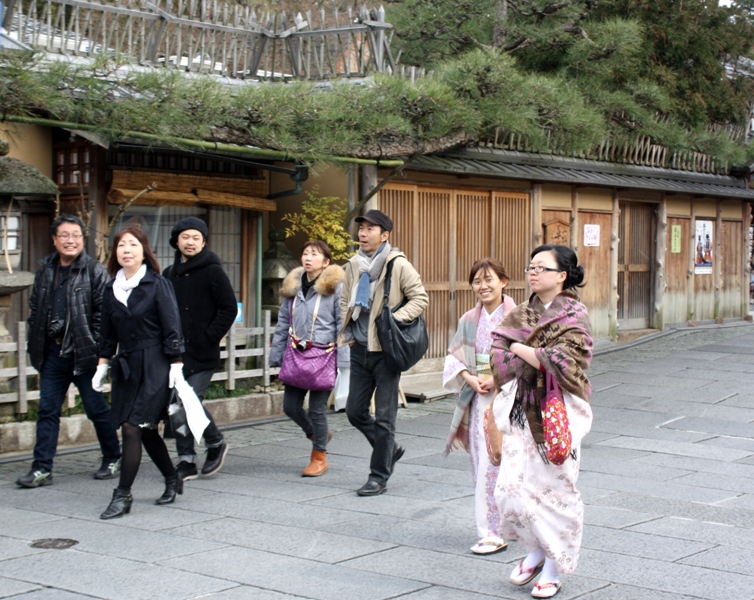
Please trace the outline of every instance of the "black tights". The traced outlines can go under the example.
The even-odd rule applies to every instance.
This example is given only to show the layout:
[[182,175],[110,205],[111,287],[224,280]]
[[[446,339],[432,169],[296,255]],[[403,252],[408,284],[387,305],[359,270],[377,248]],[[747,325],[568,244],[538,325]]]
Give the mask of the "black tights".
[[127,423],[122,423],[122,451],[119,489],[125,492],[130,490],[138,471],[142,455],[142,443],[149,456],[165,478],[174,477],[176,472],[164,441],[156,429],[150,429],[134,426]]

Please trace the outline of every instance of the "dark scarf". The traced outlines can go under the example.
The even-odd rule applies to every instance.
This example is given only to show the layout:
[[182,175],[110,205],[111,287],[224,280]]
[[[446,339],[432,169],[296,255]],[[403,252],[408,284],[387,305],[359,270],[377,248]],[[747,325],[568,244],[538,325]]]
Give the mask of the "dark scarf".
[[579,300],[578,295],[573,290],[565,290],[556,297],[547,309],[536,294],[506,315],[499,329],[492,332],[491,366],[497,389],[515,378],[519,383],[510,417],[511,425],[522,427],[527,420],[533,437],[541,450],[544,443],[540,403],[546,392],[545,373],[536,369],[510,351],[510,344],[517,342],[535,348],[536,357],[546,371],[554,376],[560,388],[587,401],[591,393],[591,387],[585,372],[591,360],[593,343],[590,323],[586,308]]
[[309,281],[305,270],[301,277],[301,290],[304,298],[306,298],[309,290],[313,287],[319,276],[319,275],[313,280]]

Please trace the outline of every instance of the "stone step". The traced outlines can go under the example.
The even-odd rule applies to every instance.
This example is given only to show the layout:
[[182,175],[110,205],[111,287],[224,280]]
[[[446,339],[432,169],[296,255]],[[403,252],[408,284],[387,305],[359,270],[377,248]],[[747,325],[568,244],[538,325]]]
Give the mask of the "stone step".
[[404,375],[401,378],[401,387],[408,401],[429,402],[441,399],[453,395],[442,387],[442,371]]
[[640,329],[621,331],[618,332],[617,341],[618,344],[627,343],[634,341],[642,337],[660,332],[660,330],[651,328],[644,329]]

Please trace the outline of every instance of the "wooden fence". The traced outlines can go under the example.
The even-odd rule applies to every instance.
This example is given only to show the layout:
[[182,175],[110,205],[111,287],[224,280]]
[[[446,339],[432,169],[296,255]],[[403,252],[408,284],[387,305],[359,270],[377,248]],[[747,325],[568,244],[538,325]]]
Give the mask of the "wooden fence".
[[[269,387],[271,376],[279,373],[279,368],[271,368],[268,363],[270,346],[274,330],[271,325],[271,313],[267,309],[263,314],[263,327],[243,328],[234,323],[228,334],[220,343],[224,348],[221,353],[221,358],[225,360],[225,370],[216,372],[211,381],[224,381],[226,390],[234,390],[239,379],[254,378],[262,378],[262,383],[265,388]],[[0,394],[0,404],[16,404],[16,413],[22,415],[28,413],[28,401],[39,400],[39,390],[28,390],[27,377],[39,374],[29,363],[26,351],[18,352],[19,347],[26,349],[26,322],[18,322],[18,342],[0,344],[0,352],[17,355],[17,366],[0,369],[0,377],[16,379],[17,391]],[[258,357],[257,361],[261,366],[251,369],[239,369],[237,364],[239,360]],[[77,391],[74,385],[70,385],[67,396],[67,407],[74,408]]]
[[330,14],[323,10],[294,15],[266,13],[260,17],[251,8],[217,0],[118,0],[106,3],[89,0],[6,0],[1,22],[11,37],[29,46],[57,53],[89,57],[103,55],[144,65],[168,67],[187,71],[211,73],[237,79],[283,80],[296,78],[317,80],[342,77],[363,77],[369,72],[394,72],[395,64],[390,48],[393,26],[385,22],[385,9],[333,10]]

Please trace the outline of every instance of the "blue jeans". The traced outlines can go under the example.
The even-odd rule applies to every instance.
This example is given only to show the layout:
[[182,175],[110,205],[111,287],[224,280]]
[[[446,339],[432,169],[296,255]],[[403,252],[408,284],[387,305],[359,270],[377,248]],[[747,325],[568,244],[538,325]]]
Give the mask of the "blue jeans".
[[95,368],[74,375],[74,357],[60,357],[60,346],[51,344],[40,374],[40,395],[33,468],[51,471],[57,447],[60,425],[61,409],[71,382],[78,388],[87,417],[92,421],[98,438],[103,458],[119,458],[121,454],[119,440],[110,418],[110,409],[102,394],[93,390],[91,383]]
[[[179,461],[183,461],[195,463],[196,457],[193,435],[184,436],[175,431],[176,446]],[[186,380],[193,389],[197,396],[202,400],[210,384],[215,371],[211,370],[198,371],[188,376]],[[204,410],[205,414],[210,421],[203,434],[206,448],[216,448],[222,445],[224,438],[222,434],[219,430],[212,416],[205,406]]]
[[[369,352],[364,344],[354,343],[350,349],[351,367],[349,393],[346,406],[346,412],[350,423],[362,432],[373,449],[370,464],[370,479],[385,483],[392,473],[392,458],[395,446],[395,424],[397,416],[399,384],[401,373],[390,369],[385,363],[382,352]],[[375,396],[375,414],[374,419],[369,412],[373,392]]]

